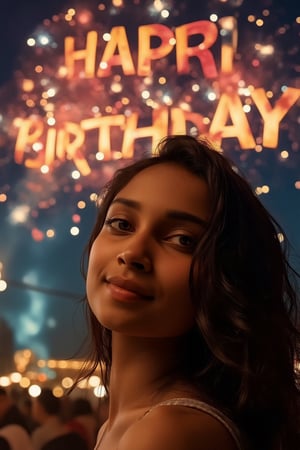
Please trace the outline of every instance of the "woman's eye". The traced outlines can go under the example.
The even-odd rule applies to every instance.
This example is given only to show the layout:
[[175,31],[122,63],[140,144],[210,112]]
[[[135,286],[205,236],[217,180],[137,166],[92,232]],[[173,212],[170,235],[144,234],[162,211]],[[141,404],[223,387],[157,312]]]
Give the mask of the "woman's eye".
[[125,219],[115,218],[110,218],[112,219],[107,219],[104,224],[113,229],[117,231],[132,231],[132,227],[130,223]]
[[179,235],[174,235],[167,238],[167,240],[173,244],[177,245],[187,250],[192,250],[195,248],[196,242],[195,238],[192,237],[192,236],[181,234],[177,234]]

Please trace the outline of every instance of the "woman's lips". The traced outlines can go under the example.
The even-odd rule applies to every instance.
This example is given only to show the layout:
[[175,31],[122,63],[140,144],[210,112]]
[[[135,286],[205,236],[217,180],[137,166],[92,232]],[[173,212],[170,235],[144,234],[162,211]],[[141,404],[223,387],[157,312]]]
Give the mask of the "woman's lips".
[[145,292],[143,288],[142,288],[136,283],[130,280],[127,280],[123,278],[117,277],[109,277],[105,280],[113,298],[120,301],[129,302],[144,300],[150,300],[154,297]]

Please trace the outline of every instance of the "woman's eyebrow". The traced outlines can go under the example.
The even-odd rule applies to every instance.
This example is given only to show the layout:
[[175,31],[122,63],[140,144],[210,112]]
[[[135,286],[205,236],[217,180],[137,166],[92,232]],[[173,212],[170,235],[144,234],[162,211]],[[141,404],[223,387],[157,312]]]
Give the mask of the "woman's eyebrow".
[[[196,215],[184,211],[178,210],[167,210],[167,215],[166,213],[167,218],[180,220],[190,222],[206,227],[208,226],[208,222],[205,220]],[[141,210],[141,206],[140,203],[134,200],[129,199],[120,197],[117,198],[112,201],[112,204],[119,203],[121,204],[137,210]]]
[[174,210],[169,210],[167,213],[167,217],[173,219],[181,220],[190,222],[206,227],[208,226],[208,222],[205,220],[196,215],[184,211]]
[[141,209],[141,207],[140,203],[134,200],[124,198],[120,197],[117,198],[116,198],[112,201],[111,205],[118,203],[119,203],[126,206],[136,209]]

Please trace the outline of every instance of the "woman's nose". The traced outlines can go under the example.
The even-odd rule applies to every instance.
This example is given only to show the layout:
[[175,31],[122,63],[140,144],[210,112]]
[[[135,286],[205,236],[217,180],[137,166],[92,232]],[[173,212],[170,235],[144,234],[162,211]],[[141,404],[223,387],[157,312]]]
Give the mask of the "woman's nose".
[[145,255],[137,255],[136,253],[129,249],[128,249],[117,255],[118,264],[122,265],[126,265],[130,269],[142,272],[150,272],[152,269],[152,265],[151,261],[149,257]]

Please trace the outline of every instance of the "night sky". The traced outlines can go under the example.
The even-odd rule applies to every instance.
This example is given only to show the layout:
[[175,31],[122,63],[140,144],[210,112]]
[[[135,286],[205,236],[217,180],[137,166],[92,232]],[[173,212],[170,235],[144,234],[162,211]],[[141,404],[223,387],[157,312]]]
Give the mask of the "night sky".
[[[78,2],[29,0],[25,1],[2,0],[0,15],[0,260],[1,278],[7,282],[7,289],[0,293],[0,316],[12,330],[16,349],[31,348],[39,358],[68,358],[73,356],[80,347],[86,333],[85,319],[81,299],[84,293],[84,283],[80,270],[80,259],[96,216],[95,195],[118,167],[129,162],[119,158],[120,135],[112,135],[114,156],[108,161],[96,161],[95,138],[85,141],[85,150],[92,173],[77,178],[72,175],[77,168],[72,160],[56,161],[48,174],[42,174],[38,168],[29,168],[14,159],[16,139],[15,118],[24,119],[32,115],[56,120],[56,126],[66,119],[75,122],[101,114],[127,114],[137,110],[143,123],[150,119],[148,112],[152,104],[174,107],[190,108],[212,119],[221,92],[228,84],[237,89],[237,79],[273,93],[274,99],[278,99],[286,87],[300,89],[300,12],[292,1],[245,1],[241,0],[175,1],[92,1]],[[212,15],[236,17],[238,36],[232,79],[219,76],[213,80],[205,78],[199,68],[184,76],[176,74],[174,58],[170,57],[154,64],[152,77],[126,76],[118,66],[110,77],[86,79],[76,76],[69,80],[58,74],[63,61],[63,38],[71,34],[81,42],[89,30],[97,30],[101,34],[110,31],[113,26],[125,26],[132,51],[136,52],[136,32],[140,25],[159,23],[171,28],[197,20],[212,20]],[[294,249],[290,260],[299,270],[300,238],[300,161],[299,98],[280,123],[277,149],[260,147],[262,136],[262,123],[254,105],[250,103],[249,121],[258,147],[254,149],[241,149],[236,138],[222,139],[222,149],[245,175],[261,200],[284,228]],[[137,143],[134,158],[151,151],[151,139],[139,139]],[[220,62],[220,36],[213,50],[216,62]],[[70,19],[66,19],[65,13],[73,7],[76,11]],[[247,105],[247,95],[240,94],[241,101]],[[28,38],[35,38],[35,45],[28,45]],[[25,88],[24,80],[30,80],[31,88]],[[158,85],[162,76],[166,78],[166,84]],[[41,76],[35,69],[39,65],[43,68]],[[47,98],[43,97],[43,89],[48,92]],[[192,125],[188,132],[196,133]],[[165,18],[161,11],[169,11]],[[127,103],[121,103],[126,96]]]

